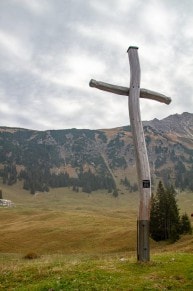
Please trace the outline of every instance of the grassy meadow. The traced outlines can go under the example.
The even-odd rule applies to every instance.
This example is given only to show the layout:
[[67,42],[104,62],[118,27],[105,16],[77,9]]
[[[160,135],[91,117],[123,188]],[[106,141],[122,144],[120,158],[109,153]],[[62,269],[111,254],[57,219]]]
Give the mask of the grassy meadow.
[[[183,236],[176,244],[158,243],[151,241],[151,261],[145,264],[136,262],[136,223],[138,208],[138,198],[136,193],[124,193],[115,198],[105,192],[99,192],[88,194],[80,192],[76,193],[64,188],[53,189],[47,193],[38,193],[32,196],[18,184],[14,187],[2,185],[3,198],[12,200],[16,206],[12,208],[0,208],[1,227],[0,232],[0,290],[193,290],[193,239],[191,235]],[[193,212],[193,193],[178,193],[178,203],[182,213],[187,211],[188,215]],[[29,259],[29,254],[35,259]]]

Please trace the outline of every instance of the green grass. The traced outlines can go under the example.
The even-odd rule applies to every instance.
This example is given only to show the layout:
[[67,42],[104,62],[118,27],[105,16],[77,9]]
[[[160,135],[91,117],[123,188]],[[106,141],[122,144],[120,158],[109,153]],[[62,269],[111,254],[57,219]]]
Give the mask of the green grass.
[[39,259],[32,261],[25,261],[24,259],[11,255],[7,255],[1,256],[0,281],[1,290],[92,290],[192,290],[193,282],[193,254],[168,252],[170,253],[153,255],[150,263],[137,263],[135,257],[127,253],[120,253],[108,255],[83,256],[67,256],[61,255],[43,256]]
[[[136,193],[126,193],[115,198],[106,193],[97,192],[90,195],[83,193],[75,193],[68,189],[54,189],[48,193],[43,193],[33,196],[23,190],[20,184],[15,187],[2,186],[4,199],[11,199],[15,204],[15,208],[0,208],[0,218],[1,222],[0,235],[0,290],[193,290],[193,235],[183,236],[176,244],[159,243],[151,242],[151,261],[147,263],[137,263],[136,256],[136,222],[138,207],[138,198]],[[192,193],[179,193],[178,198],[181,211],[190,214],[192,210],[193,200]],[[24,259],[31,252],[37,254],[38,258],[31,260]]]

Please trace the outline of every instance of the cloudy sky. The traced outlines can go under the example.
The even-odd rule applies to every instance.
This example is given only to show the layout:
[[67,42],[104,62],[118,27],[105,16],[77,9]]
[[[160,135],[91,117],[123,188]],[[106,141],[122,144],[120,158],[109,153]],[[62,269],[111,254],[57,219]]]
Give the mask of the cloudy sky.
[[141,68],[141,87],[159,92],[172,98],[172,102],[169,106],[155,101],[142,99],[140,103],[142,119],[149,120],[156,118],[163,118],[171,114],[186,112],[193,113],[193,0],[187,0],[57,0],[0,0],[0,126],[11,126],[42,130],[50,129],[85,128],[94,129],[116,127],[129,124],[127,97],[112,94],[88,87],[90,78],[128,87],[130,82],[130,71],[127,50],[129,46],[138,46],[138,50]]

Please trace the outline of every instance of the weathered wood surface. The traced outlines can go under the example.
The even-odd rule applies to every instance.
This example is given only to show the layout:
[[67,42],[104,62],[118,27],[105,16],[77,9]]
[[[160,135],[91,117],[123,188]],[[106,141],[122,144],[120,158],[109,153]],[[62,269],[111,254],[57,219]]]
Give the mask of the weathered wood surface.
[[[122,86],[119,86],[103,82],[94,80],[95,79],[91,79],[89,85],[90,87],[94,87],[104,91],[110,92],[115,94],[129,96],[130,94],[130,88]],[[140,98],[144,98],[158,101],[162,103],[169,104],[170,104],[171,100],[171,98],[159,93],[149,90],[141,88],[140,91]]]
[[139,100],[140,88],[140,67],[138,55],[138,50],[132,47],[128,49],[128,53],[130,65],[130,85],[129,106],[129,110],[130,120],[132,131],[135,150],[136,156],[136,162],[138,177],[140,197],[139,220],[149,220],[149,215],[151,192],[151,187],[147,185],[143,185],[146,181],[150,181],[150,171],[144,134],[141,120]]
[[140,199],[137,238],[138,238],[137,247],[137,253],[139,261],[149,261],[150,257],[149,238],[149,225],[150,211],[151,189],[151,185],[150,172],[149,165],[145,140],[141,119],[139,101],[139,97],[144,98],[155,100],[163,103],[168,104],[171,102],[171,98],[153,91],[148,90],[144,89],[140,89],[140,67],[138,55],[137,47],[129,47],[128,52],[129,59],[130,65],[130,88],[114,85],[103,82],[98,81],[91,79],[89,85],[98,89],[117,94],[129,96],[128,101],[129,108],[130,122],[132,128],[134,144],[136,155],[136,163],[138,176]]
[[138,180],[140,201],[138,219],[138,232],[137,253],[139,261],[149,261],[150,257],[149,238],[149,220],[150,212],[151,190],[151,183],[149,163],[147,153],[143,128],[141,120],[140,107],[139,101],[140,91],[140,67],[137,48],[135,47],[130,47],[128,50],[129,61],[130,63],[130,91],[128,100],[130,120],[132,131],[134,146],[135,150],[136,164],[138,176]]

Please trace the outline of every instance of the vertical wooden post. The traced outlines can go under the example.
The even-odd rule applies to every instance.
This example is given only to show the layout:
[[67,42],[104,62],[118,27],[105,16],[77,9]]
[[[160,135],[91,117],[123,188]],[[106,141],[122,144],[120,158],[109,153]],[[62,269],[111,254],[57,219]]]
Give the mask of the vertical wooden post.
[[98,81],[91,79],[89,85],[105,91],[110,92],[121,95],[128,95],[129,99],[128,103],[129,107],[130,123],[132,128],[134,145],[135,149],[136,158],[136,162],[138,177],[140,203],[139,206],[139,213],[137,223],[137,255],[138,261],[142,261],[145,262],[150,260],[149,233],[150,210],[151,194],[151,189],[150,172],[148,159],[142,123],[140,114],[139,97],[144,98],[151,99],[168,104],[171,102],[171,98],[159,93],[155,92],[145,89],[140,89],[140,67],[138,55],[138,48],[133,46],[128,49],[128,53],[130,65],[130,88],[114,85]]
[[149,222],[151,191],[150,172],[148,159],[143,128],[141,120],[139,100],[140,90],[140,67],[138,55],[138,47],[129,47],[128,52],[127,50],[130,64],[130,80],[129,103],[129,108],[130,122],[132,130],[134,144],[136,157],[136,164],[138,177],[139,191],[140,204],[139,204],[138,227],[137,233],[138,238],[137,247],[137,255],[138,261],[142,261],[145,262],[150,260],[149,235]]

